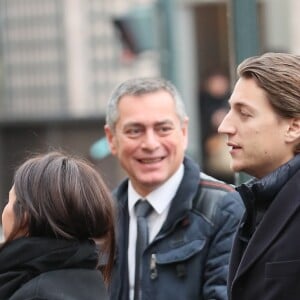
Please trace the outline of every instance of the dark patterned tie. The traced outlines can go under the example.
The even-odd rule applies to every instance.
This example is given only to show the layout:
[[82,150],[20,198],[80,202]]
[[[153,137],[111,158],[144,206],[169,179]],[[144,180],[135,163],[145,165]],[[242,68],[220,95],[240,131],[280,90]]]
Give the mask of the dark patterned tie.
[[136,252],[136,256],[135,275],[134,296],[134,300],[141,300],[141,285],[142,269],[142,265],[141,260],[143,252],[146,247],[148,243],[148,230],[147,217],[153,209],[147,200],[140,200],[135,204],[135,211],[137,219],[137,229]]

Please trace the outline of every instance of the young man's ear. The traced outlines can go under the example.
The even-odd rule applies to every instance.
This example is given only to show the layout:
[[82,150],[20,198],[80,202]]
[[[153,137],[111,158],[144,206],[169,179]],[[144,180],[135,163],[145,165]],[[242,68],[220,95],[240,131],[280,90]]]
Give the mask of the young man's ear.
[[300,137],[300,118],[294,118],[290,120],[289,127],[286,133],[286,137],[288,142],[292,142],[297,141]]

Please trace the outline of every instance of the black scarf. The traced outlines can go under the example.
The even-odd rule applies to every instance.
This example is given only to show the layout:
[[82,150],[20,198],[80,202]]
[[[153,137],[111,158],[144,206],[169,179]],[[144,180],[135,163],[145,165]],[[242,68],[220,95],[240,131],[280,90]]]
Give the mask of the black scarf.
[[79,268],[96,269],[98,261],[98,254],[96,246],[94,242],[90,240],[83,241],[56,239],[33,237],[23,237],[10,242],[0,250],[0,299],[7,299],[19,288],[26,282],[42,273],[55,270],[70,268]]
[[259,180],[255,178],[243,184],[236,188],[240,194],[242,198],[246,208],[246,218],[240,233],[241,238],[247,241],[249,240],[256,229],[258,225],[262,219],[266,211],[271,204],[275,197],[282,188],[291,177],[299,170],[300,166],[300,153],[292,159],[271,173]]

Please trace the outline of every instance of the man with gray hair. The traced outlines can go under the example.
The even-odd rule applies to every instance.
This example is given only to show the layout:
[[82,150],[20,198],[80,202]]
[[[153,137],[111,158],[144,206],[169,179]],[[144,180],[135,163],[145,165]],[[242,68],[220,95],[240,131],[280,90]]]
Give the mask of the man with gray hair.
[[168,81],[157,78],[140,78],[129,80],[121,84],[114,90],[108,103],[105,130],[112,154],[116,156],[128,176],[115,191],[118,208],[118,248],[112,282],[110,288],[111,300],[183,300],[210,299],[223,300],[227,299],[226,288],[229,256],[234,232],[243,211],[242,203],[232,187],[200,172],[198,165],[185,155],[188,141],[188,119],[183,102],[176,88]]

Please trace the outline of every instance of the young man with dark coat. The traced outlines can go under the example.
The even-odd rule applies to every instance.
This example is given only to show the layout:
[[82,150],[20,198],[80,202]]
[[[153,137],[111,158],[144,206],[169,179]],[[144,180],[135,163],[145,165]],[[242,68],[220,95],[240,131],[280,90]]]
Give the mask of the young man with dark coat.
[[298,238],[300,223],[300,85],[300,56],[282,53],[267,53],[261,56],[248,58],[238,66],[239,77],[229,101],[230,110],[219,127],[219,132],[227,135],[232,159],[231,166],[234,171],[243,171],[255,177],[237,188],[245,204],[246,211],[234,242],[230,264],[228,289],[230,300],[298,300],[300,296],[300,243]]

